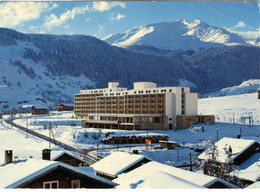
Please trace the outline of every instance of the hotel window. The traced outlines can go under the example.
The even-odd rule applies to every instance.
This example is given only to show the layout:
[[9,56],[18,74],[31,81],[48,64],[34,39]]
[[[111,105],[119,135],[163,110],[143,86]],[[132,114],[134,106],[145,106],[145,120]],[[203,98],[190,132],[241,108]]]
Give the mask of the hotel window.
[[51,181],[47,182],[43,182],[43,188],[48,189],[55,189],[59,188],[59,182],[57,181]]

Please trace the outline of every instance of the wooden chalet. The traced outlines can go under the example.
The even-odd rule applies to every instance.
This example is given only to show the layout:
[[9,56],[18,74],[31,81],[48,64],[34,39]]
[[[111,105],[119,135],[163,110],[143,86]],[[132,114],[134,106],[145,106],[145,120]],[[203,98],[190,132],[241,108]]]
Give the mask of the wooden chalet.
[[204,160],[208,161],[204,167],[204,174],[209,175],[216,174],[219,178],[224,172],[225,166],[229,163],[239,167],[239,173],[234,175],[232,172],[228,173],[231,177],[234,176],[239,178],[240,182],[246,185],[252,184],[254,182],[258,181],[259,174],[255,175],[255,171],[256,172],[260,173],[259,166],[255,165],[260,162],[259,160],[260,158],[259,151],[260,145],[257,141],[244,139],[226,138],[225,137],[218,141],[215,145],[215,150],[217,154],[216,156],[215,163],[211,163],[212,147],[208,149],[204,152],[197,158],[200,160]]
[[56,149],[43,149],[42,154],[42,159],[45,160],[57,161],[62,162],[68,164],[72,166],[78,167],[84,165],[85,165],[85,161],[79,157],[75,155],[70,152],[65,151]]
[[65,189],[74,188],[90,188],[94,189],[101,188],[114,188],[117,184],[105,179],[95,175],[95,173],[93,169],[89,167],[75,167],[59,162],[42,160],[32,159],[28,159],[26,160],[21,160],[16,162],[10,163],[0,168],[0,188],[44,188],[48,189],[61,188]]
[[61,104],[57,106],[55,106],[53,107],[58,109],[58,111],[69,111],[74,110],[74,106],[73,105],[69,105]]
[[162,149],[167,149],[165,148],[170,149],[174,149],[176,147],[180,147],[179,143],[174,141],[167,141],[161,140],[159,141],[160,145],[161,150]]
[[3,115],[1,113],[0,115],[0,119],[2,119]]
[[48,113],[48,109],[46,108],[37,108],[33,105],[31,108],[32,115],[47,114]]
[[[216,162],[222,163],[226,163],[227,159],[233,161],[234,165],[238,166],[248,159],[257,152],[257,149],[259,149],[260,145],[257,141],[244,139],[230,138],[224,137],[215,144],[216,148],[218,152],[218,156],[216,158]],[[208,159],[210,158],[208,154],[210,149],[212,148],[209,148],[198,157],[199,159],[204,160]],[[229,157],[226,151],[227,150],[227,148],[230,152],[230,153]]]

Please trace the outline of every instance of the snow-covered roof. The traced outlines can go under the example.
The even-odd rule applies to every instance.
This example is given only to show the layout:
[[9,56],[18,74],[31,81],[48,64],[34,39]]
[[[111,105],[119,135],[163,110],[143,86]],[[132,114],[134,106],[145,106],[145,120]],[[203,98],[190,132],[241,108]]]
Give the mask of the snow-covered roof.
[[77,155],[71,152],[63,150],[64,149],[56,148],[52,148],[51,151],[51,160],[54,161],[64,154],[67,154],[81,161],[83,161],[83,159],[82,159]]
[[251,181],[256,182],[256,181],[260,181],[260,153],[256,153],[240,165],[239,168],[240,170],[238,174],[238,177],[241,178]]
[[33,105],[30,107],[35,107],[37,109],[48,109],[48,106],[47,105],[39,104],[35,104],[37,105]]
[[47,171],[59,166],[69,169],[73,171],[87,176],[105,183],[110,184],[115,186],[116,184],[110,181],[100,177],[96,176],[94,171],[92,168],[88,167],[89,168],[83,167],[85,168],[75,167],[71,166],[64,163],[52,161],[39,160],[33,159],[25,159],[25,160],[14,162],[9,164],[2,167],[0,167],[0,188],[15,188],[24,183],[32,179],[37,176],[41,175]]
[[93,167],[95,171],[102,172],[111,175],[115,177],[120,174],[127,169],[136,163],[144,159],[144,158],[149,159],[142,155],[132,154],[125,152],[121,152],[115,151],[117,152],[114,152],[108,156],[90,166]]
[[252,184],[245,188],[248,189],[253,189],[260,188],[260,181],[259,181],[257,182],[256,182]]
[[[230,138],[224,137],[216,143],[215,144],[216,148],[217,147],[218,154],[215,161],[223,163],[227,162],[228,158],[228,154],[226,153],[225,149],[228,149],[230,145],[232,149],[232,154],[230,158],[230,159],[234,159],[238,156],[253,144],[258,141],[252,140],[242,139]],[[199,156],[198,158],[200,159],[204,159],[205,160],[210,158],[210,154],[209,156],[208,153],[210,150],[211,149],[208,149],[200,155]]]
[[206,175],[185,170],[167,165],[153,161],[145,164],[139,167],[128,173],[121,174],[115,179],[113,181],[119,184],[116,188],[121,189],[127,189],[132,188],[136,189],[153,188],[204,188],[210,186],[216,182],[220,182],[231,188],[236,188],[235,186],[221,179]]
[[[19,160],[28,159],[26,158],[42,159],[42,150],[45,148],[33,148],[35,147],[28,148],[24,148],[22,145],[21,148],[11,148],[13,149],[13,153],[14,161]],[[61,148],[51,148],[51,154],[50,156],[52,161],[54,161],[64,154],[67,154],[81,161],[84,161],[80,156],[76,154],[69,151],[65,150]],[[0,150],[1,148],[3,152],[1,153],[0,154],[0,166],[4,164],[5,157],[4,155],[4,150],[7,150],[0,147]],[[7,148],[8,150],[10,149],[8,148]]]

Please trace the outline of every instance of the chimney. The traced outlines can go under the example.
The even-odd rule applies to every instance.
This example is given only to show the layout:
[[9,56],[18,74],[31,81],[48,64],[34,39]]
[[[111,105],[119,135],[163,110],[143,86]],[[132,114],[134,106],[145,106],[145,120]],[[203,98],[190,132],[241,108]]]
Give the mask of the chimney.
[[6,165],[13,162],[13,151],[11,150],[5,150],[5,165]]
[[51,150],[49,149],[43,149],[42,152],[42,159],[45,160],[50,160],[51,158]]

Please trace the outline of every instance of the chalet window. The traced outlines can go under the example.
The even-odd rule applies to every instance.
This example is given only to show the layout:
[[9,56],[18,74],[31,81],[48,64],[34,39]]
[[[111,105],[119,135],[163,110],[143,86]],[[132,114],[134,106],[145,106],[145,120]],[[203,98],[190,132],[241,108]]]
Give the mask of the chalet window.
[[71,183],[71,188],[80,188],[80,180],[72,180]]
[[59,188],[59,181],[50,181],[48,182],[43,182],[43,188],[50,189],[55,189]]

